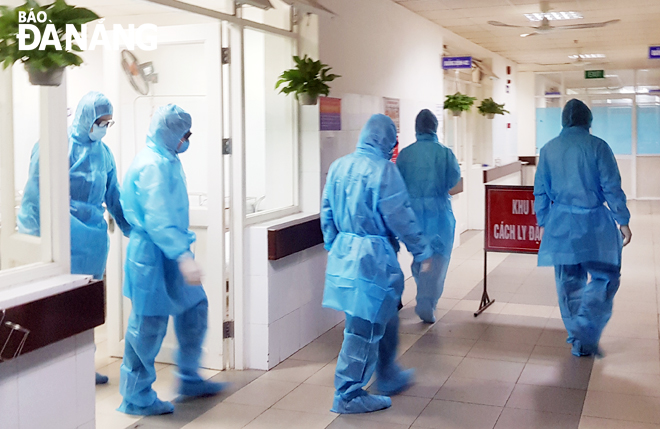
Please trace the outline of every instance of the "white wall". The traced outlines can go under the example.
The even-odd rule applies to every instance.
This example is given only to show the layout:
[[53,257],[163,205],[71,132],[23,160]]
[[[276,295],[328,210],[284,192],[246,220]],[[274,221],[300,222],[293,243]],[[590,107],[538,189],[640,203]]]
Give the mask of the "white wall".
[[269,226],[283,223],[302,216],[294,215],[283,219],[249,227],[245,235],[246,250],[245,303],[245,368],[269,370],[343,320],[343,313],[323,308],[321,304],[323,295],[327,253],[321,245],[299,252],[276,261],[269,261],[267,231]]
[[536,109],[535,98],[535,72],[518,72],[517,77],[518,82],[517,89],[517,108],[518,130],[518,152],[520,156],[532,156],[536,155],[536,117],[535,113]]
[[61,429],[91,429],[95,428],[94,338],[93,329],[6,362],[0,363],[0,427],[10,429],[33,429],[38,428]]
[[342,98],[342,132],[322,133],[322,145],[334,147],[328,151],[340,156],[354,150],[360,130],[370,115],[383,112],[382,97],[397,98],[401,100],[400,112],[401,124],[400,143],[402,148],[414,142],[414,119],[420,109],[427,108],[435,112],[437,104],[443,102],[441,59],[443,48],[443,36],[440,27],[392,2],[379,0],[328,0],[323,3],[339,16],[333,17],[321,17],[319,31],[319,51],[321,60],[333,67],[333,72],[342,76],[331,84],[331,96]]

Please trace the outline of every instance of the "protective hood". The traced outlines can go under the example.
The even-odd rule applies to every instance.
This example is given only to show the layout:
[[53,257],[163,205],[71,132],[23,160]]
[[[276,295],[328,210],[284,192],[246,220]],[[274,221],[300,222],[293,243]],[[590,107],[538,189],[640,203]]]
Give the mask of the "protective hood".
[[159,107],[153,115],[147,137],[147,141],[152,143],[157,146],[166,149],[172,153],[176,153],[177,148],[181,140],[188,131],[190,131],[192,123],[191,115],[186,112],[181,108],[172,104]]
[[565,106],[562,113],[562,125],[564,128],[575,127],[581,127],[590,128],[592,123],[593,118],[591,110],[581,101],[577,99],[570,99]]
[[416,134],[436,134],[438,126],[438,121],[435,115],[428,109],[424,109],[420,111],[416,118],[415,127]]
[[382,157],[388,160],[392,158],[392,151],[396,144],[397,136],[397,131],[394,122],[388,116],[381,114],[376,114],[371,117],[363,128],[361,132],[357,146],[357,149]]
[[92,141],[89,134],[93,124],[101,116],[114,114],[112,105],[105,95],[98,92],[92,91],[85,95],[78,104],[75,116],[70,129],[70,135],[74,141],[81,143],[91,143]]

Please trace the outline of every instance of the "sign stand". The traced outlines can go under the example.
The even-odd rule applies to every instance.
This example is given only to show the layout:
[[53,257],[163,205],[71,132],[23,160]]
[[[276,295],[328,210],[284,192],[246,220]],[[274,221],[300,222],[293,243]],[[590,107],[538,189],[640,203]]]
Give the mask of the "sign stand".
[[537,254],[540,246],[542,231],[537,223],[534,208],[534,186],[502,185],[486,185],[485,194],[485,220],[484,243],[484,270],[483,291],[479,308],[474,314],[476,318],[496,301],[489,297],[487,289],[487,260],[488,252],[514,253]]
[[491,300],[488,294],[487,289],[487,259],[488,251],[484,249],[484,270],[483,291],[481,300],[480,305],[478,311],[474,313],[474,317],[476,317],[484,311],[493,304],[495,300]]

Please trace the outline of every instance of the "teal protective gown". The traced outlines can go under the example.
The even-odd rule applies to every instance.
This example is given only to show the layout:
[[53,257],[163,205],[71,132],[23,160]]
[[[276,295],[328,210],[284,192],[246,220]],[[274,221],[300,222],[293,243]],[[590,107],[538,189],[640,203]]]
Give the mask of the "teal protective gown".
[[590,134],[592,115],[588,107],[578,100],[570,100],[564,108],[562,119],[563,129],[558,137],[547,143],[541,150],[535,180],[535,209],[539,225],[545,227],[537,261],[540,266],[569,265],[585,262],[599,262],[621,266],[622,237],[616,224],[628,225],[630,213],[626,206],[626,197],[621,187],[621,178],[613,152],[605,141]]
[[[110,102],[102,93],[90,92],[83,97],[78,105],[73,123],[69,129],[69,157],[71,241],[71,272],[75,274],[85,274],[92,275],[97,279],[101,279],[104,273],[109,249],[109,241],[107,233],[107,224],[104,218],[104,203],[124,234],[129,235],[130,226],[125,219],[119,199],[120,195],[114,158],[109,148],[101,140],[93,141],[90,137],[90,131],[97,118],[114,113]],[[32,151],[29,174],[17,220],[19,232],[36,236],[40,236],[39,171],[39,148],[37,143]]]
[[138,153],[125,176],[121,198],[121,202],[126,218],[133,228],[130,237],[125,266],[124,295],[131,299],[136,314],[146,316],[163,316],[179,314],[207,298],[202,287],[187,287],[178,267],[177,258],[190,251],[190,246],[195,240],[195,234],[189,230],[189,203],[185,175],[176,149],[182,137],[191,129],[191,116],[176,105],[160,107],[154,114],[147,137],[147,147]]
[[622,237],[617,225],[628,225],[630,214],[626,206],[626,197],[621,188],[621,179],[614,155],[607,143],[589,133],[592,115],[588,107],[579,100],[573,99],[568,102],[563,111],[563,129],[559,136],[548,143],[542,148],[535,180],[535,207],[538,223],[545,228],[538,256],[539,265],[554,265],[559,305],[563,321],[568,333],[567,342],[572,344],[572,354],[579,356],[599,354],[598,344],[603,331],[612,314],[613,300],[620,284]]
[[397,238],[404,242],[417,261],[422,261],[431,256],[431,251],[416,221],[405,185],[397,168],[390,160],[396,141],[396,127],[386,115],[373,115],[363,129],[355,152],[336,161],[330,167],[323,196],[321,218],[325,247],[329,252],[323,305],[374,323],[386,324],[396,311],[403,289],[403,277],[392,242]]
[[430,242],[435,256],[431,270],[425,273],[420,272],[420,262],[413,262],[411,268],[417,285],[416,306],[415,310],[422,320],[429,323],[435,322],[434,310],[443,291],[453,246],[456,222],[452,209],[449,192],[459,181],[461,174],[458,162],[453,152],[439,142],[437,134],[438,122],[434,114],[428,109],[423,109],[416,118],[416,142],[402,150],[396,162],[409,192],[412,207],[425,235]]
[[334,162],[330,169],[324,191],[321,218],[325,247],[329,252],[323,306],[346,312],[344,337],[335,372],[335,395],[331,411],[343,414],[371,412],[392,406],[390,397],[370,394],[363,390],[375,371],[377,375],[376,389],[382,394],[391,395],[406,389],[412,381],[412,371],[404,371],[395,363],[399,322],[397,309],[404,286],[404,279],[397,259],[398,239],[402,240],[418,262],[426,260],[432,253],[410,207],[408,192],[397,168],[390,160],[396,143],[396,128],[392,120],[384,115],[373,115],[362,130],[356,151]]
[[397,159],[396,164],[400,171],[409,192],[412,207],[425,235],[429,240],[435,254],[443,255],[448,258],[451,254],[453,246],[456,221],[452,209],[449,192],[460,180],[461,174],[458,162],[453,152],[448,148],[440,143],[436,133],[438,125],[437,117],[430,111],[426,109],[420,112],[416,120],[416,142],[402,150]]

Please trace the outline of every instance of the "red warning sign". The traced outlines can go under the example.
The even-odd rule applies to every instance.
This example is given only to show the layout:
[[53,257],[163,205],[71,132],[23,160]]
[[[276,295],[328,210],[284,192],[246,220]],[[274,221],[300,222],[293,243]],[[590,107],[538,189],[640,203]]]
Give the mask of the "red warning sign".
[[485,250],[492,252],[531,253],[538,253],[542,235],[542,228],[538,226],[534,209],[534,201],[533,186],[486,185],[486,195]]

